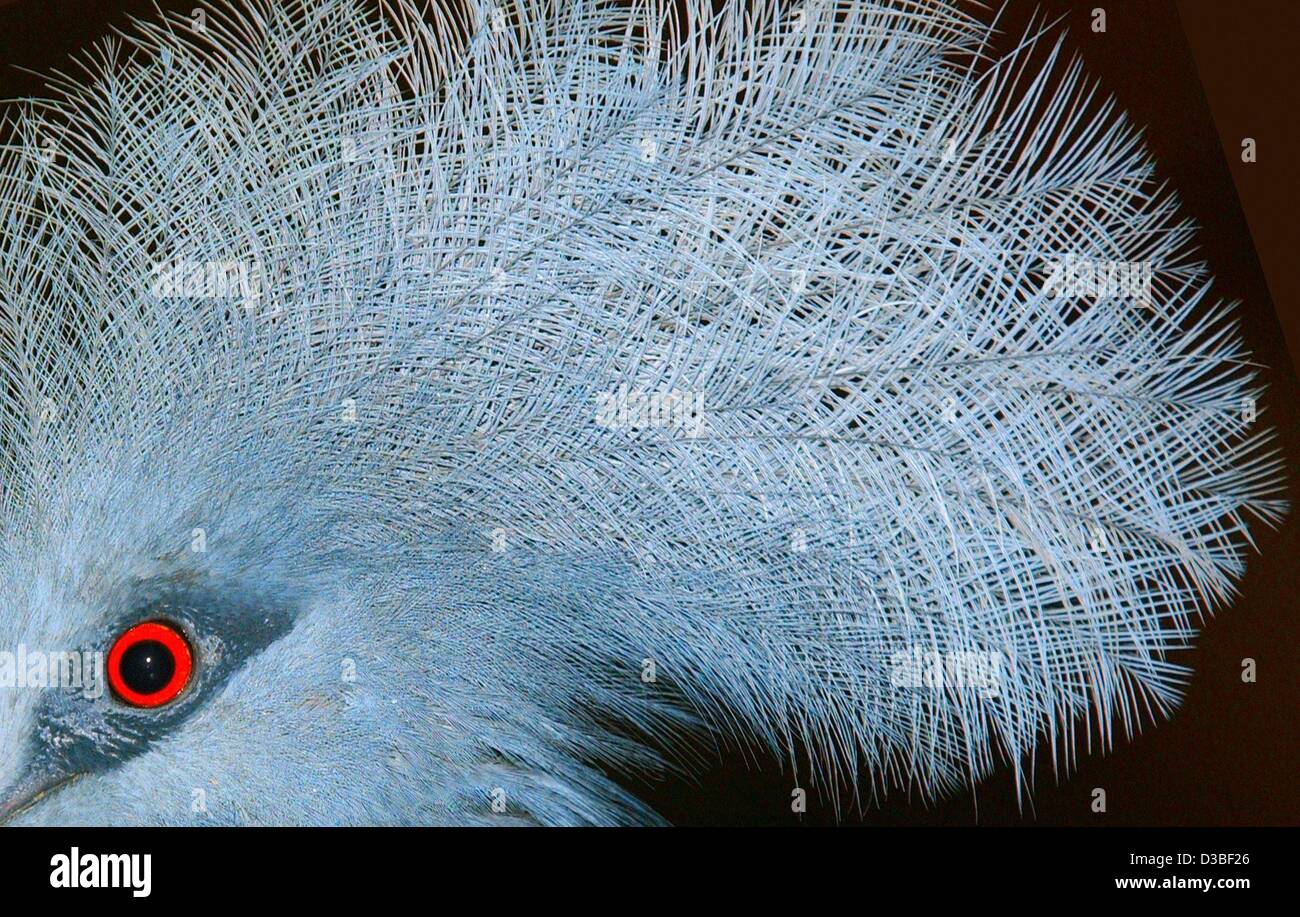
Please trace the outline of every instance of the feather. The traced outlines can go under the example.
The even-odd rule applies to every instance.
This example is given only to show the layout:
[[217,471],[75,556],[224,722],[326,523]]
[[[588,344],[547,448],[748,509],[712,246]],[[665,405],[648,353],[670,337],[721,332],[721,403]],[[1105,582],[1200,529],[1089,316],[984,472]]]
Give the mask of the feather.
[[[654,820],[655,816],[604,776],[691,762],[701,739],[759,741],[815,786],[857,785],[867,795],[903,785],[933,799],[1008,765],[1026,789],[1036,749],[1067,771],[1080,744],[1105,746],[1175,707],[1188,670],[1174,660],[1242,572],[1250,518],[1279,519],[1279,459],[1252,423],[1260,390],[1236,332],[1139,137],[1043,24],[1005,58],[988,56],[990,25],[943,3],[810,0],[802,5],[528,0],[419,9],[412,0],[244,0],[191,16],[137,22],[8,116],[0,162],[1,557],[9,603],[37,582],[93,585],[185,571],[309,596],[360,595],[367,629],[413,624],[422,637],[408,684],[435,695],[480,762],[443,776],[451,818],[470,818],[497,785],[535,822]],[[1139,297],[1059,290],[1063,259],[1081,265],[1138,265],[1147,281]],[[933,661],[984,660],[997,681],[979,686],[915,677]]]

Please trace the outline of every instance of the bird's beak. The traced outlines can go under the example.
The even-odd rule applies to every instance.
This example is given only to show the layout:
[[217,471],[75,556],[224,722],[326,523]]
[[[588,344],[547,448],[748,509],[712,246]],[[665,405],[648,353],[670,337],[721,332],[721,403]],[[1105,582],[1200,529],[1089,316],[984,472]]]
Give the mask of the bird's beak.
[[0,795],[0,824],[6,823],[14,816],[28,809],[51,791],[73,780],[76,775],[59,774],[43,770],[29,770]]

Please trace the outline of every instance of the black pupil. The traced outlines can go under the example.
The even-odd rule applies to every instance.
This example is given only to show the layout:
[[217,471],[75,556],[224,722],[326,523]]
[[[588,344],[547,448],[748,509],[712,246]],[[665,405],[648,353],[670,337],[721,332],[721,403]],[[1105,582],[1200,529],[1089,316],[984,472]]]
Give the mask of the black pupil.
[[175,660],[170,650],[159,641],[145,640],[134,644],[124,651],[120,661],[120,673],[123,683],[134,692],[144,695],[156,693],[169,683],[175,671]]

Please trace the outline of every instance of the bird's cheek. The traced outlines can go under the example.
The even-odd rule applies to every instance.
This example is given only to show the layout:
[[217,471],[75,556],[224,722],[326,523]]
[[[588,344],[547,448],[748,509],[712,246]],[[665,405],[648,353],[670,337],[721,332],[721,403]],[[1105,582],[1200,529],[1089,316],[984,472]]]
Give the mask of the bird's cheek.
[[36,703],[35,692],[12,688],[0,688],[0,824],[6,823],[42,790],[40,775],[33,774],[30,738],[34,728]]
[[0,687],[0,787],[6,786],[16,778],[26,759],[27,753],[25,738],[30,734],[35,715],[36,699],[31,696],[33,692]]
[[120,768],[64,777],[15,814],[8,823],[18,826],[135,826],[187,824],[188,797],[176,781],[166,776],[169,766],[165,755],[144,754]]

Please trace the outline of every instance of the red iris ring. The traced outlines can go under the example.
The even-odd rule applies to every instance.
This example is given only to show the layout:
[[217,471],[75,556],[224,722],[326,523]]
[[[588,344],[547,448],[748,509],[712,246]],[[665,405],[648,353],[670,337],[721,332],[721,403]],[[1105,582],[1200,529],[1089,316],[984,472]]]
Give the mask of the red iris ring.
[[[145,622],[131,627],[118,638],[110,650],[107,662],[108,679],[115,694],[123,701],[134,706],[147,708],[160,706],[169,702],[179,695],[188,683],[193,667],[192,655],[188,643],[176,628],[161,622]],[[125,683],[121,671],[122,657],[131,647],[146,641],[154,641],[165,647],[172,655],[174,662],[174,671],[167,684],[154,692],[143,694],[133,690]]]

